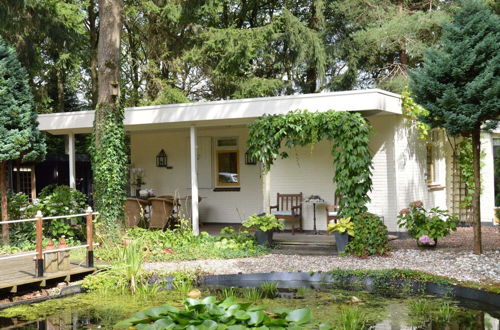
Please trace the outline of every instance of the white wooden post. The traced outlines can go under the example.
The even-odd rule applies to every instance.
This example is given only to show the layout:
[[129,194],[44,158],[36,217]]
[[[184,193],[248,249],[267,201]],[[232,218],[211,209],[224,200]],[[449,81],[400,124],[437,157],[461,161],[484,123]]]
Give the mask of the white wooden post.
[[196,127],[191,125],[190,130],[190,146],[191,168],[191,194],[192,198],[191,202],[192,210],[191,215],[192,227],[194,235],[199,235],[199,213],[198,204],[199,198],[198,189],[197,166],[197,146]]
[[267,213],[271,212],[270,211],[269,206],[270,208],[271,179],[271,175],[270,171],[268,171],[262,174],[262,184],[263,208],[262,212]]
[[69,133],[68,136],[68,146],[67,150],[69,157],[69,186],[72,188],[76,188],[75,167],[75,137],[74,133]]

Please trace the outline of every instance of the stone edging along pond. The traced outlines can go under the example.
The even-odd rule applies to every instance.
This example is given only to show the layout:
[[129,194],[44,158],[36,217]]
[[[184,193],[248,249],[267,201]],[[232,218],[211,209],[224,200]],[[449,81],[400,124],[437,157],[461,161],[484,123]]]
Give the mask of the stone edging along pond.
[[200,278],[200,286],[246,287],[258,287],[263,282],[277,282],[279,288],[297,288],[302,287],[319,288],[331,285],[338,287],[350,289],[360,289],[375,293],[393,292],[398,289],[400,293],[424,293],[442,296],[473,301],[496,308],[500,308],[500,294],[473,288],[466,287],[442,281],[422,280],[409,277],[407,279],[394,276],[378,276],[350,273],[340,274],[333,272],[314,272],[309,273],[301,272],[274,272],[270,273],[233,274],[225,275],[207,275]]

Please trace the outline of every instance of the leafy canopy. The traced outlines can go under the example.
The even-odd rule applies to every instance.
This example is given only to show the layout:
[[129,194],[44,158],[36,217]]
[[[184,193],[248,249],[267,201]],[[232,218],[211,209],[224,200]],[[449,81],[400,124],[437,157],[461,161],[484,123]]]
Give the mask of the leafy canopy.
[[429,112],[429,116],[422,116],[421,119],[433,127],[443,127],[452,135],[468,135],[487,121],[496,121],[500,113],[500,51],[500,19],[487,4],[479,0],[469,0],[463,2],[463,6],[456,14],[453,22],[444,26],[442,39],[440,45],[429,49],[426,54],[423,66],[411,74],[411,82],[410,86],[415,100]]
[[336,193],[342,196],[340,203],[340,217],[354,217],[367,211],[366,203],[370,201],[368,194],[372,187],[371,173],[372,159],[368,145],[370,136],[371,127],[359,113],[340,112],[331,110],[326,112],[317,112],[299,111],[291,112],[285,115],[265,115],[249,125],[248,153],[262,163],[265,170],[269,170],[277,157],[286,158],[289,154],[282,147],[290,148],[312,144],[324,140],[328,140],[332,142],[331,152],[333,157],[335,168],[334,181],[336,185]]

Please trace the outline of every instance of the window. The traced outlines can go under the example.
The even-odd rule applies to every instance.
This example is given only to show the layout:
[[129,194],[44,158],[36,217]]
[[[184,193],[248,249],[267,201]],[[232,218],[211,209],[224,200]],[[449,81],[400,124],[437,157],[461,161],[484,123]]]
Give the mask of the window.
[[215,157],[216,163],[216,186],[240,186],[238,140],[234,137],[225,138],[217,138],[216,143]]
[[33,166],[23,166],[19,168],[15,165],[12,170],[13,172],[13,185],[14,191],[23,193],[31,197],[31,199],[36,198],[35,183],[35,175]]

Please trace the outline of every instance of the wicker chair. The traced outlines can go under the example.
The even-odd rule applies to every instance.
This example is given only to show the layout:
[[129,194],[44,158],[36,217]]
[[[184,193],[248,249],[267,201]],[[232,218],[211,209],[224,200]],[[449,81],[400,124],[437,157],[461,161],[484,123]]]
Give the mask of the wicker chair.
[[303,197],[302,193],[296,194],[283,194],[277,193],[276,205],[270,207],[270,213],[274,215],[279,219],[285,219],[285,225],[291,225],[292,231],[292,235],[296,234],[295,233],[295,226],[298,225],[298,227],[302,232],[302,207]]
[[149,204],[147,201],[135,198],[127,198],[125,206],[126,226],[132,228],[137,227],[140,222],[144,217],[145,209]]
[[164,229],[168,227],[172,227],[174,219],[172,215],[173,215],[173,206],[174,204],[172,200],[161,198],[150,198],[149,201],[151,205],[151,213],[149,225],[149,229]]

